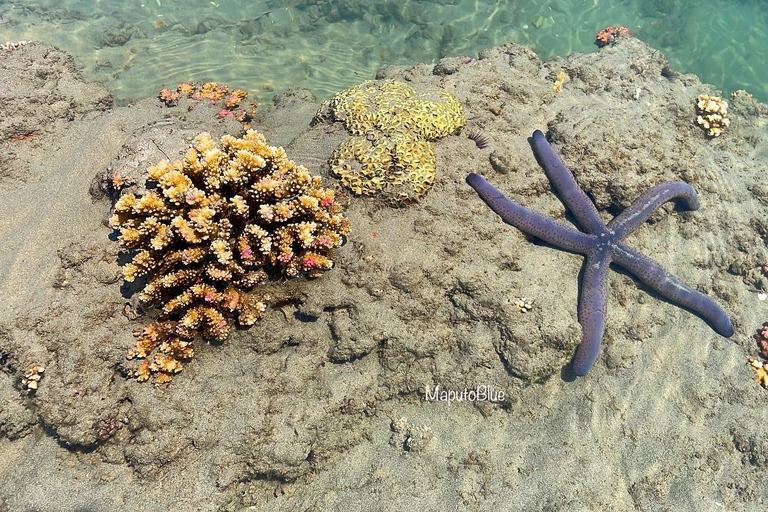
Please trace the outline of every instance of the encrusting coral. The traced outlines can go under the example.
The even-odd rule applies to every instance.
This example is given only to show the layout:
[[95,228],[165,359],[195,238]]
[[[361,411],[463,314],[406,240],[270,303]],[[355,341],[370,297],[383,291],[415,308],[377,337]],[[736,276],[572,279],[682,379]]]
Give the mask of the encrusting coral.
[[727,116],[728,103],[721,98],[704,94],[696,97],[696,113],[697,115],[696,122],[700,127],[706,131],[708,136],[713,137],[718,137],[730,125],[730,121]]
[[320,106],[313,122],[340,121],[354,137],[338,146],[331,157],[329,163],[332,173],[341,179],[342,184],[358,195],[379,195],[396,205],[410,203],[425,195],[432,185],[435,177],[435,152],[431,142],[456,132],[465,124],[465,111],[454,95],[446,91],[436,90],[419,93],[405,83],[393,79],[381,82],[368,81],[340,92]]
[[160,308],[159,319],[134,333],[138,339],[126,357],[145,359],[128,374],[143,382],[156,372],[158,383],[164,383],[182,369],[182,361],[193,357],[192,341],[198,333],[204,338],[221,341],[227,337],[235,321],[240,325],[251,325],[265,313],[268,297],[245,293],[268,278],[267,271],[289,277],[318,277],[333,266],[333,249],[342,246],[350,227],[332,190],[321,186],[321,179],[287,158],[284,149],[267,145],[263,134],[250,130],[241,138],[224,135],[218,147],[207,132],[200,134],[182,159],[172,163],[166,160],[148,169],[148,182],[157,183],[142,196],[124,194],[115,205],[109,226],[120,230],[119,242],[122,248],[133,253],[132,261],[123,267],[124,278],[128,283],[146,275],[146,282],[139,297],[141,303]]

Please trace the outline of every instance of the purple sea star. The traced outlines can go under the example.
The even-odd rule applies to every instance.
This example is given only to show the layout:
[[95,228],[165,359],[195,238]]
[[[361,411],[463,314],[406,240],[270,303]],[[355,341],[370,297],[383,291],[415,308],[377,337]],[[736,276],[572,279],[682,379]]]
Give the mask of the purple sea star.
[[654,261],[625,245],[622,240],[649,218],[654,211],[667,201],[679,199],[691,210],[698,210],[699,204],[695,189],[683,182],[663,183],[646,191],[627,208],[605,226],[594,205],[577,183],[571,173],[549,144],[541,131],[536,130],[532,137],[533,150],[553,187],[584,232],[580,232],[519,205],[506,197],[477,173],[469,173],[467,182],[491,208],[507,223],[560,249],[586,256],[578,308],[578,316],[583,336],[572,362],[573,372],[579,376],[586,375],[597,359],[606,321],[607,305],[606,281],[610,263],[616,263],[668,301],[702,316],[718,334],[729,338],[734,332],[731,321],[723,309],[706,295],[689,287]]

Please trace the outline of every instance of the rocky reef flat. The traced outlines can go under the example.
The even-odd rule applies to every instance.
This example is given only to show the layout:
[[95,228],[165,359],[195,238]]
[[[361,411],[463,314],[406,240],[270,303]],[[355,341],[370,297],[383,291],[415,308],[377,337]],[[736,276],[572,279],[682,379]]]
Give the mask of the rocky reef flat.
[[[196,356],[172,382],[160,387],[126,378],[123,366],[135,329],[152,318],[122,281],[118,245],[107,223],[114,198],[104,184],[118,172],[137,183],[158,160],[179,158],[199,132],[239,134],[242,125],[205,102],[168,107],[153,98],[114,108],[109,90],[81,79],[70,56],[37,43],[0,53],[0,82],[14,84],[0,92],[0,295],[0,510],[110,510],[129,506],[147,510],[556,510],[754,510],[768,501],[768,392],[759,386],[746,360],[757,355],[754,333],[768,318],[764,265],[768,260],[768,108],[741,91],[729,99],[731,124],[718,138],[709,137],[695,122],[696,97],[717,90],[671,68],[661,53],[633,38],[622,38],[596,52],[543,61],[526,48],[511,43],[468,56],[380,70],[376,79],[400,79],[416,89],[441,89],[454,94],[467,112],[464,130],[435,143],[437,173],[432,189],[416,204],[399,208],[348,193],[344,201],[351,228],[347,244],[336,252],[336,266],[319,279],[274,280],[267,285],[275,305],[252,328],[235,330],[224,343],[195,342]],[[566,223],[572,223],[531,152],[528,137],[541,129],[607,221],[650,187],[666,181],[683,180],[698,191],[701,208],[691,213],[670,203],[625,241],[722,305],[736,326],[733,338],[721,338],[701,318],[664,301],[624,272],[609,275],[607,324],[600,356],[587,377],[570,378],[566,366],[582,336],[576,313],[582,258],[531,240],[493,214],[464,181],[469,172],[479,173],[518,203]],[[258,113],[253,127],[342,194],[326,163],[348,134],[340,123],[309,125],[319,105],[309,91],[297,89],[277,97]],[[466,391],[482,392],[486,400],[458,400]]]

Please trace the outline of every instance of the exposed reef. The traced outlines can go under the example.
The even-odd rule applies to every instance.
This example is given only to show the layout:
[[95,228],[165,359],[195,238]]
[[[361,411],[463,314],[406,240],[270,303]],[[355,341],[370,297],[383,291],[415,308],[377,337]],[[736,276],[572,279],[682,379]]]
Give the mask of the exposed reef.
[[156,372],[158,384],[167,382],[182,369],[182,361],[193,357],[192,341],[199,333],[204,339],[224,341],[232,329],[231,316],[242,326],[249,326],[264,315],[269,296],[245,293],[268,279],[267,271],[275,271],[287,277],[307,276],[318,277],[333,266],[333,249],[342,246],[350,227],[332,190],[322,187],[320,176],[311,176],[305,168],[288,159],[283,149],[267,145],[264,136],[255,131],[248,131],[242,139],[224,135],[219,148],[208,133],[199,134],[182,160],[172,162],[166,160],[148,169],[147,179],[158,186],[138,197],[132,193],[125,194],[116,202],[110,226],[120,231],[119,244],[134,257],[122,268],[127,283],[146,276],[140,298],[141,304],[160,307],[160,319],[137,332],[137,341],[126,357],[143,359],[138,368],[128,373],[142,382]]
[[[254,299],[268,293],[275,302],[253,328],[233,329],[225,344],[194,342],[195,356],[169,386],[155,387],[123,378],[121,360],[148,318],[138,298],[146,275],[123,287],[118,244],[109,240],[108,218],[118,194],[146,195],[146,170],[164,159],[181,160],[202,130],[221,148],[220,136],[242,129],[234,117],[217,118],[218,107],[201,100],[194,109],[161,106],[154,95],[131,106],[59,117],[18,147],[18,159],[31,170],[27,181],[5,181],[0,190],[0,269],[0,394],[0,509],[109,510],[145,504],[160,509],[207,507],[261,512],[378,507],[471,510],[505,507],[517,510],[741,510],[765,500],[768,477],[768,401],[746,360],[757,355],[752,330],[764,322],[768,278],[758,266],[768,260],[768,107],[743,93],[728,99],[732,125],[718,138],[709,138],[695,123],[695,97],[717,92],[691,75],[674,72],[661,53],[635,38],[620,37],[599,51],[543,61],[527,48],[510,44],[432,63],[382,68],[375,79],[403,81],[415,90],[449,90],[465,108],[467,127],[491,142],[484,149],[465,136],[444,138],[434,145],[437,174],[429,192],[410,207],[394,209],[350,193],[329,173],[328,158],[351,135],[341,121],[307,126],[320,105],[308,91],[294,90],[259,111],[258,131],[331,187],[351,224],[348,244],[334,253],[335,268],[318,279],[287,279],[277,267],[266,284],[251,289]],[[646,190],[666,181],[684,181],[696,189],[702,208],[678,212],[668,203],[627,239],[629,245],[676,272],[680,279],[725,306],[736,332],[728,341],[624,272],[610,272],[605,290],[609,314],[600,353],[588,377],[571,382],[563,371],[582,337],[576,311],[581,257],[527,241],[524,234],[503,224],[464,181],[469,172],[480,172],[523,206],[567,224],[571,220],[537,164],[526,138],[536,129],[545,132],[604,222],[621,212]],[[60,100],[34,91],[51,87],[64,61],[59,61],[43,86],[27,75],[17,113],[43,111]],[[503,402],[447,402],[426,400],[425,389],[460,391],[485,386],[505,393]],[[46,368],[35,392],[24,390],[23,380],[35,364]],[[79,82],[69,88],[73,105],[85,104],[92,89]],[[36,42],[0,57],[26,59]],[[561,70],[569,77],[558,93],[552,86]],[[22,64],[12,65],[0,77],[12,81]],[[234,327],[239,314],[224,311],[223,316]],[[566,456],[576,464],[552,464]]]
[[68,120],[79,119],[92,112],[104,111],[112,106],[112,95],[102,84],[84,82],[72,56],[58,49],[35,42],[30,42],[12,50],[0,50],[0,73],[4,78],[0,87],[0,184],[6,180],[25,181],[36,172],[25,163],[29,160],[23,157],[28,147],[35,144],[35,138],[53,131],[57,128],[56,120]]

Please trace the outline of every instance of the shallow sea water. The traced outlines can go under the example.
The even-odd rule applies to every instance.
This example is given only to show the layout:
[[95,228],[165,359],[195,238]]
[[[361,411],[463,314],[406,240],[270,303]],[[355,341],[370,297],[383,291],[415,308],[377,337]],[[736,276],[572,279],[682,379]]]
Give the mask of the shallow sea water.
[[555,0],[504,1],[500,0],[284,0],[63,0],[43,3],[23,0],[14,2],[0,2],[0,40],[36,40],[56,45],[75,55],[88,78],[102,81],[122,100],[155,95],[160,88],[180,82],[214,80],[247,89],[263,104],[274,94],[293,86],[308,87],[322,100],[343,88],[373,77],[378,68],[387,64],[405,64],[433,60],[450,55],[475,55],[481,49],[508,41],[528,45],[543,58],[575,52],[596,51],[594,35],[607,25],[625,25],[648,44],[663,51],[676,70],[698,74],[703,81],[714,84],[726,94],[742,88],[767,102],[768,96],[768,12],[762,0],[713,0],[705,4],[696,0]]

